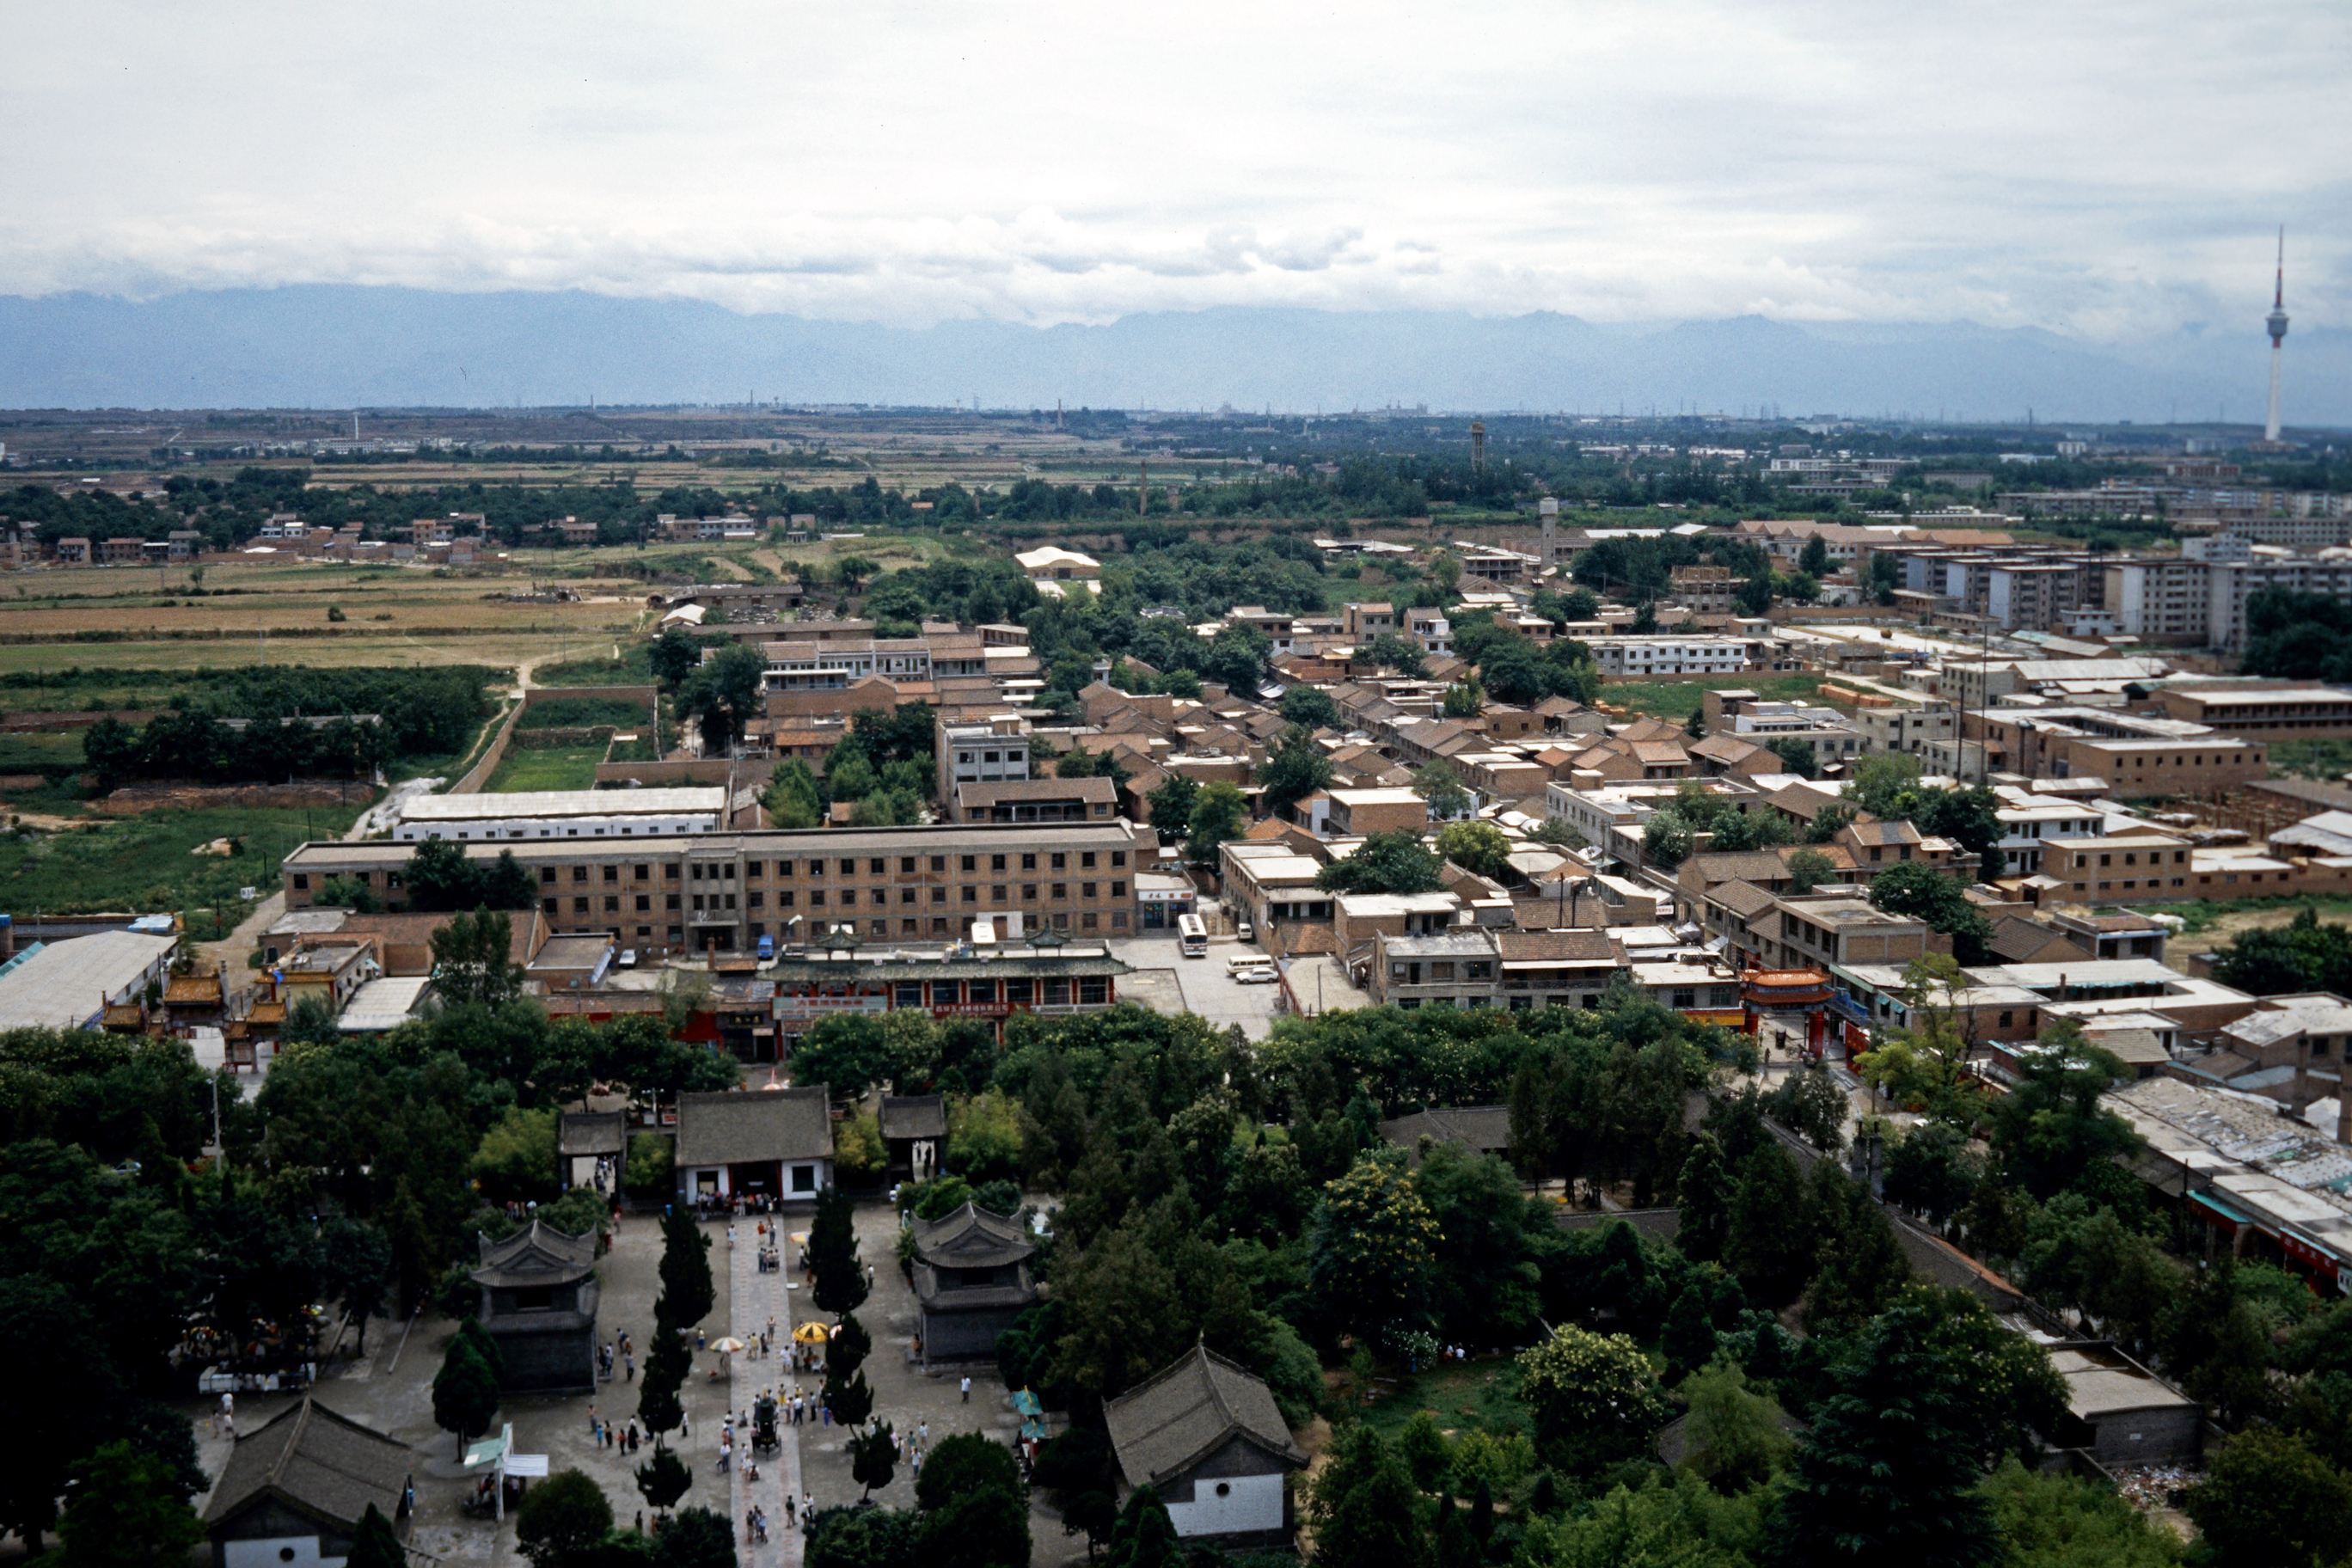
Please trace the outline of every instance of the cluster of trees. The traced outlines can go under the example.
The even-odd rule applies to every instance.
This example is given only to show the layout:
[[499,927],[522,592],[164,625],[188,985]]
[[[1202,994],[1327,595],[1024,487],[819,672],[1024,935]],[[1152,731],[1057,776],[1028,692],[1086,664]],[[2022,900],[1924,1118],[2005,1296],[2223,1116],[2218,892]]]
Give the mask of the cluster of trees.
[[2352,681],[2352,605],[2328,595],[2267,589],[2250,596],[2246,608],[2247,647],[2242,668],[2250,675],[2322,680],[2333,683]]
[[[381,765],[405,757],[461,752],[489,707],[484,682],[490,672],[469,666],[402,672],[324,670],[244,672],[192,699],[175,697],[173,707],[140,727],[106,715],[84,733],[84,756],[103,787],[144,779],[193,779],[207,783],[283,780],[292,776],[371,777]],[[323,725],[304,721],[303,714],[334,718]]]
[[855,822],[860,826],[886,826],[916,822],[936,791],[934,713],[926,703],[900,703],[894,710],[861,710],[851,716],[849,731],[826,756],[822,773],[795,757],[776,765],[763,801],[774,825],[783,828],[807,828],[824,825],[835,802],[856,802]]
[[2319,921],[2315,908],[2305,905],[2284,928],[2249,930],[2239,934],[2229,947],[2214,954],[2212,975],[2219,982],[2259,996],[2318,991],[2352,995],[2352,927]]
[[[1598,1013],[1343,1013],[1286,1022],[1254,1053],[1200,1023],[1127,1009],[1076,1019],[1015,1021],[994,1084],[1016,1104],[1024,1178],[1064,1196],[1043,1266],[1053,1290],[999,1344],[1005,1378],[1071,1410],[1073,1426],[1041,1452],[1034,1478],[1065,1521],[1116,1563],[1168,1563],[1179,1555],[1157,1499],[1138,1492],[1118,1509],[1099,1405],[1200,1342],[1260,1373],[1293,1423],[1324,1407],[1340,1422],[1328,1459],[1301,1501],[1318,1563],[1344,1566],[1622,1562],[2042,1561],[2167,1563],[2177,1552],[2113,1496],[2019,1467],[2035,1435],[2063,1431],[2066,1394],[2044,1356],[1969,1296],[1916,1284],[1886,1213],[1839,1163],[1844,1097],[1822,1073],[1801,1073],[1772,1095],[1715,1093],[1703,1129],[1686,1131],[1684,1106],[1732,1042],[1635,997]],[[1537,1346],[1518,1359],[1516,1415],[1489,1404],[1468,1431],[1421,1415],[1392,1437],[1349,1417],[1385,1362],[1408,1365],[1443,1343]],[[2089,1181],[2113,1145],[2063,1083],[1990,1127],[1994,1168],[2011,1182]],[[1570,1233],[1520,1185],[1523,1172],[1634,1183],[1637,1203],[1673,1195],[1684,1215],[1677,1241],[1649,1240],[1621,1222]],[[1416,1105],[1508,1099],[1517,1169],[1444,1144],[1397,1151],[1378,1138],[1382,1118]],[[843,1524],[825,1563],[903,1562],[919,1520]],[[1686,1415],[1684,1461],[1672,1470],[1653,1457],[1659,1427]],[[1321,1367],[1347,1364],[1346,1400],[1328,1401]]]
[[[458,910],[518,910],[532,908],[538,901],[538,884],[509,848],[488,861],[468,858],[462,845],[449,839],[421,840],[400,875],[406,909],[418,912]],[[313,892],[315,903],[375,912],[383,901],[365,882],[348,878],[329,878]]]

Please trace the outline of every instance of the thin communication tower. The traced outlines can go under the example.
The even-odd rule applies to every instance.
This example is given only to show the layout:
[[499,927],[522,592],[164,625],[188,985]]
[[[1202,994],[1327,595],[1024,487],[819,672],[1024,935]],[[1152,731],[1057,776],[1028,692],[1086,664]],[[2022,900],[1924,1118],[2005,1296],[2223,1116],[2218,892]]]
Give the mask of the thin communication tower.
[[2277,444],[2281,438],[2281,416],[2283,343],[2288,330],[2289,319],[2284,309],[2284,225],[2279,230],[2277,268],[2275,276],[2273,310],[2266,319],[2266,327],[2272,344],[2268,403],[2265,425],[2265,444]]

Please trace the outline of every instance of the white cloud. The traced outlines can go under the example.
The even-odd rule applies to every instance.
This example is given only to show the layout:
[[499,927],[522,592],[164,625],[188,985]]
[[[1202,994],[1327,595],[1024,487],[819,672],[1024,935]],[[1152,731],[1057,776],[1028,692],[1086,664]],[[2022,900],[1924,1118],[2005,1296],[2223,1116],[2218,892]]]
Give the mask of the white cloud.
[[2114,339],[2260,311],[2271,224],[2290,223],[2298,320],[2342,319],[2352,246],[2345,228],[2352,123],[2336,97],[2352,47],[2352,12],[2319,0],[2210,8],[2172,0],[2057,7],[2006,0],[1943,8],[1712,0],[1338,8],[1215,0],[1178,9],[1093,5],[518,4],[353,8],[80,0],[17,13],[0,68],[0,292],[131,291],[310,280],[688,294],[744,308],[913,323],[971,314],[1045,322],[1235,303],[1569,311],[1607,321],[1756,312],[1800,320],[1975,320]]

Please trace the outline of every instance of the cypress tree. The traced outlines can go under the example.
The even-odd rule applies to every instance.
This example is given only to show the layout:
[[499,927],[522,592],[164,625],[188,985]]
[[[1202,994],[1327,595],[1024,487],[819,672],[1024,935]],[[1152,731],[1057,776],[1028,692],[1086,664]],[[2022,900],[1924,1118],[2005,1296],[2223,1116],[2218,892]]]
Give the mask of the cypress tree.
[[1779,1568],[1811,1568],[1822,1563],[1902,1564],[1926,1568],[1973,1568],[2000,1560],[2003,1549],[1990,1501],[1979,1489],[1985,1473],[1975,1447],[1967,1382],[1977,1369],[1951,1363],[1933,1341],[1934,1307],[1906,1298],[1874,1321],[1856,1358],[1838,1375],[1838,1391],[1816,1411],[1811,1432],[1769,1530],[1766,1561]]

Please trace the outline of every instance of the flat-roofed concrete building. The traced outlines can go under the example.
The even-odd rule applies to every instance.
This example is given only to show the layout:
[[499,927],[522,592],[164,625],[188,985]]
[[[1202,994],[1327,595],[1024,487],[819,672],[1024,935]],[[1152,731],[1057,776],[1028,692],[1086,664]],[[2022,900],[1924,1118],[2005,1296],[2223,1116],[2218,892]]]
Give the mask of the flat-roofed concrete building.
[[2319,685],[2273,685],[2247,683],[2204,688],[2162,688],[2152,694],[2154,701],[2171,718],[2210,727],[2231,735],[2266,741],[2285,738],[2352,736],[2352,689]]
[[394,837],[404,842],[445,839],[488,841],[658,837],[711,832],[724,824],[728,792],[722,787],[657,787],[625,790],[580,790],[415,795],[406,803]]
[[[534,880],[545,925],[558,934],[614,934],[647,955],[751,949],[763,935],[789,946],[822,929],[853,926],[864,941],[955,940],[984,919],[1097,936],[1126,935],[1133,927],[1134,831],[1115,819],[1105,823],[970,824],[802,830],[744,830],[631,838],[473,841],[461,846],[468,859],[486,861],[510,852]],[[363,880],[394,909],[406,904],[403,879],[415,847],[384,840],[303,844],[285,859],[281,875],[289,910],[307,908],[332,877]]]

